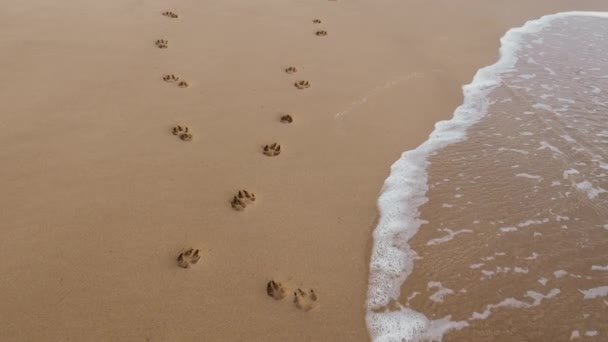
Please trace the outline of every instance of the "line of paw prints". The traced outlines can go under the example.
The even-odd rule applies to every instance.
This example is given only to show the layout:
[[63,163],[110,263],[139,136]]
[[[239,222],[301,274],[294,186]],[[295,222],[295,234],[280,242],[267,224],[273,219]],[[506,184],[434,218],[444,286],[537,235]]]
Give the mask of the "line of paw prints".
[[237,194],[233,198],[231,202],[231,207],[237,211],[241,211],[245,209],[248,205],[253,204],[256,200],[255,194],[246,190],[239,190]]
[[175,83],[178,87],[182,88],[186,88],[190,86],[189,85],[186,81],[182,80],[177,76],[173,74],[165,74],[162,79],[166,82],[169,83]]
[[[318,307],[318,298],[316,294],[312,288],[307,291],[298,288],[294,293],[294,297],[293,302],[298,309],[305,311],[309,311],[317,307]],[[266,291],[269,296],[277,301],[285,298],[289,290],[287,286],[283,283],[271,280],[267,284]]]
[[189,128],[186,126],[183,127],[179,125],[174,127],[173,127],[172,131],[173,135],[175,135],[179,137],[182,141],[191,141],[193,137],[193,136],[190,132]]

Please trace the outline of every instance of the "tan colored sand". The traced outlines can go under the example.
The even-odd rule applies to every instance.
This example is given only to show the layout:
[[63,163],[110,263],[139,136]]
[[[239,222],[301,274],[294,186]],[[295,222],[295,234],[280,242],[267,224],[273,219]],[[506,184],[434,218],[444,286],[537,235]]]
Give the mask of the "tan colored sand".
[[[3,189],[0,198],[0,337],[7,341],[367,341],[364,310],[371,232],[376,220],[376,197],[392,162],[425,139],[435,121],[447,118],[461,101],[460,85],[468,82],[479,67],[492,63],[497,57],[498,39],[507,29],[544,14],[573,9],[607,9],[600,1],[511,1],[498,4],[480,0],[454,1],[216,1],[62,1],[23,0],[4,5],[0,15],[0,62],[3,78],[0,88],[0,181]],[[278,302],[265,295],[266,282],[273,278],[318,292],[320,307],[307,313],[298,310],[289,298]],[[230,198],[240,187],[256,192],[257,203],[239,214],[230,208]],[[177,267],[175,259],[185,246],[202,248],[202,261],[188,270]],[[169,132],[174,124],[189,125],[195,140],[185,144]],[[284,152],[271,159],[261,154],[261,145],[279,141]],[[179,75],[191,85],[186,90],[161,81],[166,72]],[[283,126],[277,119],[286,111],[294,116],[295,123]],[[313,86],[299,91],[292,84],[302,78]],[[169,49],[156,49],[155,39],[168,39]],[[159,14],[168,9],[180,14],[177,20]],[[293,64],[300,71],[290,76],[282,69]],[[314,36],[317,29],[327,30],[327,37]]]

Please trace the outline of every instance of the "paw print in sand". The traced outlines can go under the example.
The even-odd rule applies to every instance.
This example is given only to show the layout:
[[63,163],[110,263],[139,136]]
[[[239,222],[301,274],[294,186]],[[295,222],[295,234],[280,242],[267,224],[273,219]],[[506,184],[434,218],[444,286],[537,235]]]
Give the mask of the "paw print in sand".
[[321,20],[319,19],[315,19],[314,18],[313,23],[318,24],[322,23],[321,22]]
[[307,292],[300,289],[296,289],[298,290],[294,293],[295,298],[294,299],[295,306],[304,311],[309,311],[313,309],[318,306],[316,293],[311,289]]
[[282,116],[281,115],[280,121],[281,123],[285,123],[288,124],[293,122],[293,119],[291,115],[287,114]]
[[234,196],[232,201],[231,202],[231,207],[236,210],[240,211],[244,210],[247,206],[247,205],[252,204],[255,202],[256,198],[254,193],[249,192],[246,190],[239,190],[238,194]]
[[299,89],[305,89],[310,87],[310,83],[307,81],[303,80],[299,80],[294,83],[294,86]]
[[168,48],[168,40],[162,39],[160,39],[155,41],[156,46],[161,49],[165,49]]
[[179,79],[179,77],[173,74],[168,74],[163,76],[163,80],[166,82],[173,83],[178,81]]
[[178,125],[178,126],[173,127],[172,131],[173,135],[179,136],[180,139],[184,141],[191,141],[193,137],[189,130],[190,129],[186,126],[183,127]]
[[292,74],[297,72],[298,71],[296,67],[290,66],[285,69],[285,72],[288,74]]
[[268,282],[267,287],[267,293],[268,295],[276,300],[280,300],[284,298],[287,294],[287,289],[282,283],[272,280]]
[[270,145],[266,145],[263,150],[263,154],[267,156],[278,156],[281,152],[281,147],[278,143],[274,143]]
[[176,85],[179,85],[177,86],[181,88],[185,88],[189,87],[189,85],[186,81],[181,81]]
[[327,35],[327,31],[323,30],[319,30],[314,33],[318,36],[325,36]]
[[162,15],[167,17],[175,19],[176,18],[178,18],[178,15],[176,13],[169,11],[165,11],[167,12],[163,12]]
[[196,264],[200,259],[199,249],[196,249],[190,248],[185,251],[181,253],[180,254],[177,259],[178,265],[180,267],[185,268],[189,268],[191,264],[192,265]]

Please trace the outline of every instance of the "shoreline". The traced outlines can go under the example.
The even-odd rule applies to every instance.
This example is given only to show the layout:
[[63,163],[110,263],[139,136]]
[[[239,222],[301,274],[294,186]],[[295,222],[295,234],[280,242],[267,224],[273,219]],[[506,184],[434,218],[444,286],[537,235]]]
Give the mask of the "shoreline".
[[[15,65],[5,76],[13,81],[0,92],[5,104],[2,162],[11,166],[0,173],[8,194],[0,200],[7,213],[1,231],[0,272],[7,275],[0,283],[0,301],[6,304],[0,313],[6,323],[0,332],[8,341],[77,339],[141,341],[240,340],[321,340],[368,341],[365,319],[365,299],[378,193],[391,165],[403,151],[411,150],[426,139],[435,122],[446,119],[462,101],[461,88],[479,67],[494,62],[500,37],[508,29],[545,14],[571,9],[601,9],[600,1],[491,4],[473,0],[463,4],[441,3],[441,14],[425,3],[321,1],[309,4],[263,1],[254,5],[236,1],[209,4],[152,2],[56,3],[52,9],[39,0],[17,4],[3,15],[6,29],[4,65]],[[276,301],[266,295],[266,284],[273,278],[294,287],[314,288],[319,297],[319,308],[303,313],[287,299]],[[244,188],[257,194],[256,204],[239,214],[229,207],[236,190]],[[201,248],[201,261],[187,271],[174,263],[182,248]],[[176,124],[189,125],[195,137],[185,144],[170,133]],[[160,78],[170,72],[188,80],[187,90],[168,85]],[[276,141],[284,148],[280,156],[269,159],[261,153],[261,146]],[[320,18],[327,37],[315,37],[314,18]],[[297,79],[310,80],[311,88],[299,91],[292,86]],[[292,113],[295,123],[286,126],[277,120],[283,113]],[[156,39],[167,39],[170,47],[163,52],[153,45]],[[160,15],[167,9],[180,15],[174,22]],[[283,70],[292,65],[298,68],[296,75],[286,75]],[[28,250],[37,251],[32,257],[20,257]],[[434,13],[425,19],[418,13]]]
[[[391,171],[383,186],[379,199],[380,220],[374,231],[374,245],[372,252],[371,265],[376,265],[370,273],[368,296],[367,323],[373,340],[380,340],[388,338],[406,338],[410,340],[416,338],[439,340],[452,330],[460,330],[470,325],[467,321],[450,321],[450,315],[437,320],[430,320],[423,314],[394,302],[406,297],[400,291],[412,271],[418,254],[407,243],[415,236],[421,226],[428,222],[420,217],[421,208],[428,202],[428,172],[431,156],[449,146],[467,139],[467,130],[484,118],[490,105],[488,99],[489,94],[503,83],[503,74],[514,68],[519,59],[518,52],[522,49],[523,36],[540,31],[551,25],[554,20],[570,17],[585,17],[608,18],[608,12],[590,12],[572,11],[545,15],[537,19],[527,21],[521,26],[509,29],[500,39],[499,58],[495,63],[481,68],[475,73],[471,83],[462,86],[464,99],[462,105],[458,106],[449,120],[437,122],[433,131],[425,141],[414,149],[404,152],[400,159],[391,166]],[[390,310],[396,306],[398,310]],[[394,203],[406,203],[400,205]]]

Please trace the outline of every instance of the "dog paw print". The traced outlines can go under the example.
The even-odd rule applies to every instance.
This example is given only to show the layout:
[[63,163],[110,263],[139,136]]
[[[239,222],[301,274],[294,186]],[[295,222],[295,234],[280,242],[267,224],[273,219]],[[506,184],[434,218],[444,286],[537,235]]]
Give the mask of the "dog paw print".
[[282,116],[281,115],[280,122],[283,123],[288,124],[293,122],[293,117],[291,115],[287,114]]
[[189,85],[186,81],[181,81],[177,83],[178,87],[182,88],[186,88],[190,86]]
[[310,87],[310,83],[307,81],[303,80],[299,80],[294,83],[294,86],[299,89],[305,89]]
[[294,301],[295,305],[300,309],[305,311],[309,311],[314,308],[318,305],[317,300],[317,296],[315,292],[311,289],[308,291],[304,291],[298,288],[294,295],[295,296]]
[[233,198],[231,202],[231,207],[236,210],[240,211],[244,210],[247,206],[254,203],[256,199],[255,194],[246,190],[239,190],[237,194]]
[[290,66],[285,69],[285,72],[288,74],[292,74],[297,72],[298,71],[296,67]]
[[190,129],[186,126],[181,127],[183,126],[178,125],[178,126],[173,127],[172,131],[173,135],[174,135],[178,136],[181,140],[186,141],[191,141],[193,137],[189,130]]
[[328,34],[327,31],[323,30],[319,30],[315,32],[315,35],[320,36],[326,36]]
[[315,19],[314,18],[313,23],[318,24],[322,23],[321,22],[321,20],[319,19]]
[[192,265],[196,264],[200,259],[200,253],[199,249],[196,249],[190,248],[185,251],[179,254],[179,255],[177,259],[178,266],[184,268],[188,268]]
[[156,46],[161,49],[164,49],[168,48],[168,40],[163,39],[159,39],[155,41]]
[[265,145],[264,149],[263,150],[263,154],[267,156],[278,156],[281,152],[281,147],[279,144],[275,143],[274,143],[270,145]]
[[176,13],[170,11],[166,11],[162,13],[162,15],[167,17],[175,19],[179,17]]
[[163,76],[163,80],[166,82],[171,83],[177,82],[179,79],[179,77],[173,74],[168,74]]
[[280,300],[284,298],[287,294],[287,288],[282,283],[272,280],[268,282],[266,290],[268,295],[276,300]]

